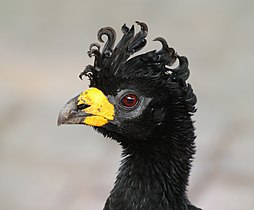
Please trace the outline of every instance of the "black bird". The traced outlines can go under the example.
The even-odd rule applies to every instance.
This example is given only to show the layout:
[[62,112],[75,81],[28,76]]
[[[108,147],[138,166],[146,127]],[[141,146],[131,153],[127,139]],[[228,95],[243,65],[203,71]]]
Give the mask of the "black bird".
[[[107,38],[103,48],[98,44],[92,43],[88,52],[89,57],[94,57],[94,65],[88,65],[79,77],[87,76],[90,81],[90,88],[69,101],[59,115],[58,124],[83,124],[93,126],[98,132],[119,142],[123,149],[122,155],[123,159],[113,188],[106,202],[104,210],[193,210],[198,209],[189,202],[186,193],[186,188],[188,184],[188,179],[195,150],[194,138],[195,139],[193,122],[191,116],[195,111],[196,97],[190,84],[185,83],[189,76],[188,59],[183,56],[179,56],[173,48],[169,47],[166,41],[161,37],[154,39],[162,44],[162,48],[134,56],[131,56],[146,45],[146,38],[148,31],[147,24],[140,22],[135,22],[142,28],[136,34],[133,26],[129,28],[124,24],[122,28],[123,36],[116,46],[116,34],[113,28],[109,27],[102,28],[98,32],[98,40],[104,43],[103,39]],[[171,67],[177,61],[177,68]]]

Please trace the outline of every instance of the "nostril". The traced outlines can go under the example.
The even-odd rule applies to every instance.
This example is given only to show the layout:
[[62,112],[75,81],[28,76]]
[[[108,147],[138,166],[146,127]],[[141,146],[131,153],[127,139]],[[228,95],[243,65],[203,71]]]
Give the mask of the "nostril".
[[91,106],[92,105],[84,104],[81,104],[77,105],[77,108],[78,110],[82,110]]

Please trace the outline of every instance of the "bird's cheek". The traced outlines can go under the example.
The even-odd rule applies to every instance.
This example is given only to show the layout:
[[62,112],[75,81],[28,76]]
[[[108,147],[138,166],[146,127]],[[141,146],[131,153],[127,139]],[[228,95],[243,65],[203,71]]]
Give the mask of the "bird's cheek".
[[164,122],[166,113],[164,108],[154,108],[152,113],[153,117],[153,121],[156,123],[160,123]]

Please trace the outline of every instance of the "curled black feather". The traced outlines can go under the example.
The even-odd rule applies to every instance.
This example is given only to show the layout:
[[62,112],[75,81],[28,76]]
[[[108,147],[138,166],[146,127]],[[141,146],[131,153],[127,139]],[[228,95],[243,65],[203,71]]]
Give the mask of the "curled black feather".
[[95,56],[99,54],[100,54],[100,45],[97,43],[93,43],[91,44],[90,44],[88,53],[89,57]]
[[132,54],[138,51],[143,48],[146,44],[146,42],[147,42],[145,38],[146,38],[148,32],[148,28],[146,24],[141,22],[136,21],[136,22],[141,28],[141,29],[135,36],[132,40],[129,46],[128,47],[128,52],[129,50],[130,54]]
[[[91,82],[90,86],[99,86],[103,87],[109,81],[114,82],[114,78],[118,75],[122,78],[127,78],[131,75],[135,75],[138,77],[145,77],[164,85],[167,88],[171,87],[176,88],[180,88],[182,92],[185,92],[185,98],[190,106],[190,112],[196,102],[196,97],[192,90],[191,86],[186,83],[186,81],[190,75],[188,59],[183,56],[179,56],[173,48],[169,46],[167,42],[164,38],[160,37],[155,38],[154,41],[160,42],[162,46],[160,50],[153,50],[143,54],[130,58],[130,56],[143,48],[147,42],[146,38],[148,33],[148,28],[145,23],[136,21],[140,28],[140,29],[135,35],[134,24],[129,28],[125,23],[121,29],[123,35],[115,47],[116,33],[114,29],[110,27],[101,28],[97,34],[98,40],[103,43],[105,42],[104,46],[102,50],[99,44],[94,43],[90,45],[88,53],[89,57],[94,57],[94,65],[88,65],[85,69],[79,76],[82,80],[82,76],[87,76]],[[178,67],[174,68],[171,66],[178,60],[179,62]],[[107,36],[107,40],[103,40],[103,35]]]
[[129,58],[130,55],[127,53],[127,49],[130,42],[134,35],[134,26],[132,25],[133,26],[129,29],[125,23],[122,27],[123,36],[115,48],[112,54],[111,59],[111,73],[112,71],[113,75],[116,75],[119,69],[123,66],[125,61]]
[[158,62],[164,63],[165,65],[169,65],[169,66],[173,65],[176,60],[177,56],[177,55],[174,49],[169,47],[165,39],[161,37],[158,37],[153,40],[154,41],[158,41],[162,44],[162,48],[156,53]]
[[177,57],[177,55],[174,49],[169,47],[165,39],[159,37],[155,39],[154,40],[154,41],[158,41],[162,44],[162,48],[158,51],[154,50],[149,52],[142,55],[142,58],[144,62],[147,66],[152,66],[156,69],[158,69],[166,73],[168,70],[166,66],[171,66],[176,61]]
[[190,84],[187,84],[185,90],[185,100],[187,103],[187,107],[189,112],[192,113],[196,112],[195,104],[197,103],[197,98],[193,91],[193,90]]
[[111,54],[112,53],[116,38],[116,33],[114,29],[110,27],[104,27],[99,30],[97,35],[98,39],[100,42],[104,42],[104,40],[102,38],[103,35],[106,35],[108,39],[107,40],[102,51],[102,55],[107,56],[105,57],[109,57]]
[[190,72],[189,67],[188,69],[189,62],[188,64],[188,59],[184,56],[179,56],[177,57],[179,61],[179,66],[174,69],[170,69],[171,73],[172,71],[172,76],[175,78],[173,79],[185,81],[189,78]]
[[89,51],[87,52],[89,57],[95,57],[94,64],[95,67],[96,65],[97,69],[100,65],[101,57],[100,49],[100,45],[97,43],[92,43],[89,48]]
[[93,78],[94,70],[94,66],[90,65],[86,66],[84,70],[80,73],[79,77],[82,81],[83,80],[83,76],[87,76],[91,81]]

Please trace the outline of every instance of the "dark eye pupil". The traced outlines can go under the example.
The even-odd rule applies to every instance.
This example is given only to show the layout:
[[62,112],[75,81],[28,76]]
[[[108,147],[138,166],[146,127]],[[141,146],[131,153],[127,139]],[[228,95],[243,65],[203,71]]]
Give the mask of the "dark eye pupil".
[[122,104],[127,107],[131,107],[135,106],[138,100],[137,101],[137,96],[133,94],[129,94],[125,96],[124,96],[122,100]]

